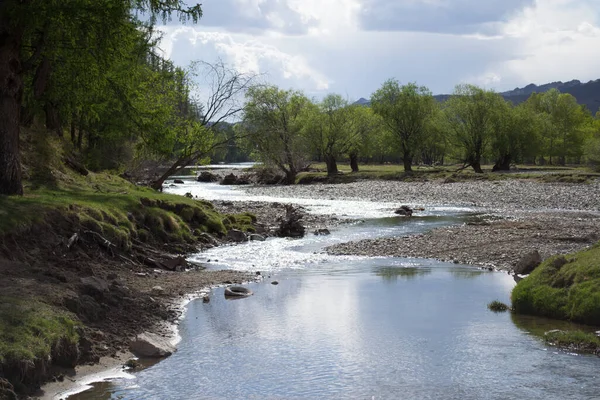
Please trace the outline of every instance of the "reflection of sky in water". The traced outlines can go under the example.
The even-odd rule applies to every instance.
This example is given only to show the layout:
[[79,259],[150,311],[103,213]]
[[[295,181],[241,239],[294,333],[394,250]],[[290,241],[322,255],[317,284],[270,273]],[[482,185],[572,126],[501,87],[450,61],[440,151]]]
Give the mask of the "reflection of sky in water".
[[[594,398],[600,379],[596,372],[600,364],[598,357],[578,357],[546,349],[542,342],[525,334],[510,321],[510,313],[497,314],[487,311],[486,304],[492,299],[508,302],[507,287],[515,284],[507,274],[484,271],[473,275],[467,273],[471,268],[427,260],[406,260],[396,263],[378,258],[363,266],[350,274],[311,274],[306,271],[290,271],[278,277],[280,285],[250,284],[255,296],[237,301],[224,300],[222,289],[215,290],[210,303],[191,302],[181,328],[182,341],[178,351],[172,357],[136,375],[135,382],[118,382],[110,390],[115,398],[133,399],[262,398],[425,399],[540,399]],[[430,272],[413,279],[400,273],[397,280],[387,281],[376,273],[386,268],[422,268]],[[453,270],[466,272],[454,275]]]

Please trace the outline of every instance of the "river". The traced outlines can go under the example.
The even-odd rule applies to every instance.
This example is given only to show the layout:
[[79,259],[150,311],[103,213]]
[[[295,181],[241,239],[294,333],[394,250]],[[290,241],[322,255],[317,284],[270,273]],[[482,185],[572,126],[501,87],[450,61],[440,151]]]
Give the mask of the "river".
[[486,304],[495,299],[508,303],[514,280],[507,273],[482,270],[474,267],[423,259],[376,258],[329,256],[322,251],[327,246],[344,241],[385,236],[412,234],[477,218],[475,209],[444,207],[432,208],[411,219],[389,216],[390,204],[336,200],[282,199],[249,196],[241,189],[189,182],[169,189],[173,194],[191,192],[208,199],[255,200],[300,203],[314,213],[334,213],[355,221],[339,226],[328,236],[309,236],[300,240],[276,238],[234,246],[219,247],[192,257],[217,269],[228,268],[261,272],[265,281],[248,285],[255,295],[241,300],[225,300],[222,287],[212,290],[210,304],[192,300],[179,327],[181,341],[174,355],[131,376],[97,384],[89,391],[70,397],[74,399],[302,399],[588,399],[597,398],[600,385],[600,357],[570,354],[545,345],[535,333],[562,326],[559,322],[487,311]]

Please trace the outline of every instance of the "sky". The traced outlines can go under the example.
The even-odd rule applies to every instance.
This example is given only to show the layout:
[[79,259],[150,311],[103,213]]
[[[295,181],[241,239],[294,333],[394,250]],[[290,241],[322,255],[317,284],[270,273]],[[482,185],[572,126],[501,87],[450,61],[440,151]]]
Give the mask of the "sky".
[[415,82],[428,87],[434,94],[451,93],[457,84],[470,83],[498,91],[509,90],[532,83],[539,84],[576,79],[586,82],[600,78],[600,0],[202,0],[203,16],[199,23],[182,25],[174,21],[158,27],[162,35],[160,48],[164,55],[183,67],[195,60],[213,62],[221,60],[244,74],[261,74],[262,80],[285,89],[298,89],[315,98],[321,98],[329,93],[338,93],[350,100],[369,97],[387,79],[394,78],[403,83]]

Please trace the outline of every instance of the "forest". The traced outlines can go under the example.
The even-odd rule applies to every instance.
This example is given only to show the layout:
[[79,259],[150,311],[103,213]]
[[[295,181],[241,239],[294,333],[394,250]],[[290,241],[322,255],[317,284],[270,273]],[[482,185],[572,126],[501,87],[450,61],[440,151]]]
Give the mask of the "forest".
[[321,99],[311,99],[298,90],[284,90],[261,81],[261,76],[242,74],[220,61],[198,61],[187,67],[175,65],[158,51],[160,35],[154,27],[173,18],[194,23],[203,15],[200,6],[188,7],[178,0],[14,1],[2,2],[0,18],[0,93],[0,194],[23,194],[23,179],[37,180],[34,171],[22,167],[21,143],[32,142],[42,149],[48,140],[60,141],[70,163],[96,172],[105,170],[137,176],[135,172],[144,171],[149,185],[158,190],[165,179],[191,164],[257,160],[284,173],[287,183],[293,183],[298,173],[315,161],[325,162],[328,175],[338,174],[338,162],[349,162],[353,171],[358,171],[360,163],[401,163],[407,173],[416,165],[459,164],[480,173],[482,164],[493,164],[493,171],[503,171],[518,163],[543,165],[594,164],[600,162],[600,120],[571,96],[553,89],[545,93],[533,93],[528,100],[516,106],[491,90],[467,84],[458,85],[447,101],[437,103],[428,87],[388,79],[372,94],[370,106],[357,105],[337,94],[329,94]]

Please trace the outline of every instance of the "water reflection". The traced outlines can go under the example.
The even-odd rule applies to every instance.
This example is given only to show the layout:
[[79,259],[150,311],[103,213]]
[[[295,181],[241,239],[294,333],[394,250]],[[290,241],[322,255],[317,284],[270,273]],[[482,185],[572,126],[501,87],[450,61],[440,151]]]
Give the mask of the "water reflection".
[[450,274],[459,279],[471,279],[479,277],[484,274],[490,273],[490,271],[481,270],[473,267],[468,268],[464,268],[456,267],[458,268],[453,268],[449,270]]
[[419,276],[429,275],[432,271],[431,268],[423,267],[379,267],[375,269],[375,275],[382,277],[384,281],[395,281],[399,278],[408,279],[413,279]]

